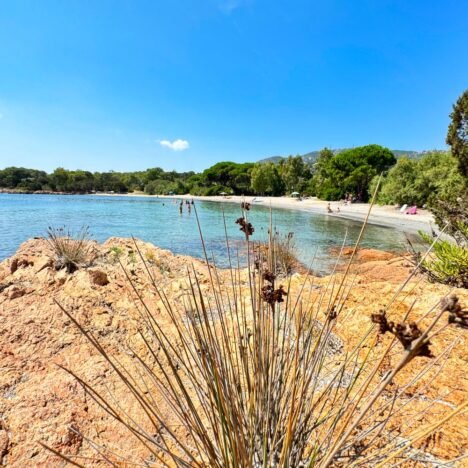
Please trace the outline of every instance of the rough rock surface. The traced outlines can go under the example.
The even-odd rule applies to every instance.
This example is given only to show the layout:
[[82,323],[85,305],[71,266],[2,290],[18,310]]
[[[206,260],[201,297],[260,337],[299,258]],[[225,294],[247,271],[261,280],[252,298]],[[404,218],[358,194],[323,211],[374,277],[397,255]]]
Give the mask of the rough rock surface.
[[[114,356],[124,363],[131,358],[126,345],[138,343],[137,301],[122,268],[120,262],[157,317],[162,305],[150,288],[150,282],[132,240],[113,238],[96,247],[93,265],[70,274],[54,269],[52,252],[44,240],[38,239],[25,242],[13,257],[0,264],[0,466],[59,466],[59,460],[38,443],[42,442],[58,451],[83,457],[92,457],[94,452],[88,443],[75,433],[75,429],[95,442],[118,448],[130,457],[139,449],[126,431],[93,403],[74,378],[59,366],[70,369],[104,393],[109,387],[123,404],[132,408],[134,402],[100,357],[61,309],[67,310]],[[361,251],[355,281],[336,331],[347,346],[351,346],[370,323],[370,315],[388,303],[411,271],[411,266],[407,259],[380,252]],[[449,328],[432,342],[432,350],[436,355],[458,339],[445,364],[436,366],[437,379],[433,382],[434,373],[428,374],[427,379],[408,389],[408,399],[417,394],[415,401],[434,400],[431,414],[422,414],[416,419],[401,415],[401,426],[416,427],[423,422],[435,422],[468,398],[466,337],[455,328]],[[138,248],[150,266],[155,281],[172,303],[182,305],[188,290],[187,271],[193,267],[198,273],[202,289],[207,287],[210,269],[202,262],[188,257],[178,256],[138,240]],[[465,417],[457,417],[416,447],[439,460],[453,459],[464,455],[468,432]],[[448,287],[429,283],[423,276],[415,276],[391,309],[395,317],[401,317],[416,300],[410,315],[412,319],[418,319],[442,297],[450,291]],[[291,280],[292,290],[299,290],[305,277],[297,273]],[[402,378],[416,371],[422,362],[415,360]],[[313,278],[314,287],[325,285],[330,279],[326,278]],[[468,299],[466,291],[458,290],[457,294],[466,305]],[[81,463],[90,466],[89,459],[83,458]]]

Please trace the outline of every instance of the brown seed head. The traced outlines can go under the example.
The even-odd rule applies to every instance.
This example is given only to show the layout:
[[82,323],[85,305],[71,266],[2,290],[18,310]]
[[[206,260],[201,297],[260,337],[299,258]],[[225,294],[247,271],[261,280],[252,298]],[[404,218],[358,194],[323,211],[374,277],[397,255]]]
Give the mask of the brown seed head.
[[371,320],[373,323],[377,323],[379,326],[379,333],[384,334],[387,332],[391,332],[392,328],[393,322],[388,322],[385,311],[381,310],[377,313],[371,315]]
[[251,236],[254,232],[254,228],[251,223],[246,221],[244,217],[241,217],[236,220],[236,224],[240,224],[240,230],[245,233],[246,237],[247,237]]
[[[382,335],[388,332],[394,335],[401,343],[405,350],[410,350],[414,342],[420,338],[423,333],[415,322],[396,324],[392,321],[387,320],[385,311],[380,311],[376,314],[372,314],[371,318],[372,322],[379,324],[379,331]],[[431,342],[427,341],[422,341],[418,346],[414,355],[417,356],[433,357],[433,356],[429,348]]]
[[455,324],[463,328],[468,328],[468,310],[463,310],[461,305],[457,296],[453,295],[447,298],[443,298],[441,302],[441,309],[448,312],[448,323]]
[[276,274],[275,276],[271,271],[267,270],[262,275],[264,280],[269,282],[272,283],[273,283],[276,278]]
[[271,305],[275,303],[279,303],[284,302],[284,296],[287,296],[287,292],[285,291],[283,286],[281,285],[276,289],[271,285],[266,285],[262,287],[261,294],[262,299],[267,303]]

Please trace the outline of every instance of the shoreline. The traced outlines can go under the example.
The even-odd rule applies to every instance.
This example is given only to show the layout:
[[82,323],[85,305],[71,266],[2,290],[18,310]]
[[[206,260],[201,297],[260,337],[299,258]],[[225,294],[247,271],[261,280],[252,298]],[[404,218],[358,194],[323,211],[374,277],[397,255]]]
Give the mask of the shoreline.
[[[114,194],[103,193],[95,195],[110,196],[128,196],[167,199],[194,200],[219,203],[235,203],[239,204],[243,201],[249,202],[254,206],[263,206],[278,209],[295,210],[337,218],[346,219],[362,223],[366,218],[370,207],[370,203],[357,203],[350,205],[345,205],[339,202],[330,202],[333,213],[327,213],[327,206],[329,202],[321,200],[314,197],[300,201],[292,197],[246,196],[233,195],[228,197],[218,196],[193,196],[188,194],[182,195],[150,195],[142,193]],[[386,205],[374,205],[368,220],[368,224],[395,229],[405,232],[416,233],[420,230],[431,233],[431,226],[437,233],[438,229],[433,216],[428,210],[418,209],[418,215],[408,215],[400,213],[399,209]],[[335,211],[339,206],[340,212]]]
[[[0,193],[27,195],[68,195],[122,197],[132,197],[189,200],[194,200],[221,203],[239,203],[244,200],[255,206],[263,206],[278,209],[295,210],[358,222],[363,222],[366,218],[370,207],[370,203],[357,203],[346,205],[338,201],[329,203],[334,213],[327,213],[327,206],[329,202],[318,199],[314,197],[301,200],[289,197],[253,196],[242,196],[238,195],[226,196],[193,196],[189,194],[181,195],[151,195],[139,192],[133,193],[108,193],[104,192],[92,193],[36,192],[29,192],[1,191]],[[418,215],[408,215],[400,213],[399,209],[389,205],[374,205],[368,219],[368,224],[399,230],[403,232],[416,233],[420,230],[431,233],[431,226],[434,231],[439,232],[433,216],[428,210],[418,209]]]

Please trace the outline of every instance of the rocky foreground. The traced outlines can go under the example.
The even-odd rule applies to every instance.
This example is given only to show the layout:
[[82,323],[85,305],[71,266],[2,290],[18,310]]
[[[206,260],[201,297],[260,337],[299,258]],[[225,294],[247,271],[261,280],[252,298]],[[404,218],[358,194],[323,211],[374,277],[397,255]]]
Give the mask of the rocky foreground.
[[[118,447],[129,457],[138,450],[126,431],[91,401],[77,382],[59,366],[71,369],[100,390],[110,388],[124,406],[133,404],[122,385],[109,370],[106,364],[57,305],[56,301],[76,317],[81,324],[95,335],[106,349],[124,363],[129,359],[128,345],[136,343],[138,324],[135,295],[121,267],[121,261],[157,317],[161,304],[149,287],[149,282],[132,240],[112,238],[103,244],[93,244],[93,261],[91,266],[69,274],[64,270],[57,271],[54,266],[54,254],[44,239],[31,240],[23,244],[14,256],[0,264],[0,466],[60,466],[60,460],[41,446],[39,441],[61,452],[77,455],[77,461],[87,466],[92,465],[90,459],[95,453],[85,438],[109,447]],[[454,327],[450,327],[432,341],[432,350],[436,356],[456,342],[447,358],[438,361],[431,372],[408,390],[408,399],[412,402],[407,414],[399,415],[401,428],[415,428],[423,424],[437,422],[468,398],[467,359],[466,336]],[[377,251],[362,251],[359,255],[359,263],[355,285],[346,304],[346,312],[339,320],[337,330],[344,347],[354,343],[370,322],[370,315],[386,304],[408,276],[412,267],[407,259]],[[150,265],[158,285],[174,305],[182,307],[188,287],[184,279],[193,265],[199,276],[202,289],[209,290],[209,272],[207,264],[189,257],[178,256],[138,240],[139,248]],[[419,443],[415,450],[425,460],[437,464],[462,457],[465,453],[468,433],[465,414],[454,418],[434,434]],[[417,320],[451,290],[447,287],[429,283],[423,276],[415,276],[400,296],[394,309],[401,317],[416,300],[411,319]],[[416,371],[425,358],[418,358],[404,371],[403,380]],[[304,280],[304,275],[294,274],[291,281],[291,289],[298,291]],[[430,411],[418,413],[418,403],[433,402]],[[454,290],[465,307],[468,297],[465,290]],[[319,288],[328,282],[330,278],[313,278],[314,285]],[[228,278],[227,272],[220,272],[221,283]],[[451,466],[463,466],[462,460]],[[78,430],[84,437],[77,435],[74,429]]]

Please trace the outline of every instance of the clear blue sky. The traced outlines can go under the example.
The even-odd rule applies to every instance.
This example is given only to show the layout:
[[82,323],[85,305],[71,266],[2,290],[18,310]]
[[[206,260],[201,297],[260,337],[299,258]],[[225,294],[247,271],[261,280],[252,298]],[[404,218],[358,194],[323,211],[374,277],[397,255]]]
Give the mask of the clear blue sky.
[[0,166],[19,165],[49,170],[58,166],[96,170],[136,170],[155,166],[180,170],[200,170],[220,160],[253,161],[270,155],[302,153],[328,146],[336,148],[378,143],[394,149],[442,149],[452,103],[468,85],[468,3],[460,0],[286,0],[1,0],[0,15]]

